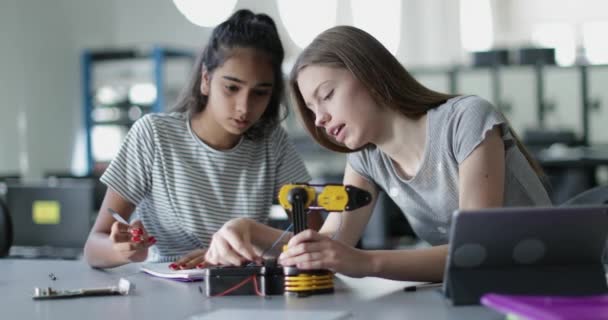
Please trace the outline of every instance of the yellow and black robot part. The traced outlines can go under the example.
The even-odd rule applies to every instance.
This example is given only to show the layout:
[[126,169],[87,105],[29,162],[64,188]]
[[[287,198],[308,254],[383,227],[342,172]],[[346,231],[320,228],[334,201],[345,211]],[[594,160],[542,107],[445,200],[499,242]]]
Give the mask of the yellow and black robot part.
[[[288,184],[283,186],[279,193],[279,204],[287,211],[291,212],[293,223],[293,229],[294,235],[305,230],[307,226],[307,215],[309,210],[322,210],[330,212],[350,211],[358,209],[371,203],[372,198],[370,193],[365,190],[349,185],[332,184],[322,185],[314,185],[313,184]],[[292,266],[287,266],[283,268],[284,278],[284,294],[288,296],[306,296],[315,294],[330,293],[334,291],[333,274],[330,270],[301,270]]]

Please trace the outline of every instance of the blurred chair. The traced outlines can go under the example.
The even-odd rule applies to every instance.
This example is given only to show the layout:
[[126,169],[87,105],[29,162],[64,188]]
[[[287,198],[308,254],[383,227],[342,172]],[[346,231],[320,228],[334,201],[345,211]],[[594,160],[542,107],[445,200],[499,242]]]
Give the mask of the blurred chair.
[[[581,193],[575,196],[562,204],[561,206],[567,206],[590,205],[608,205],[608,185],[601,186],[597,186]],[[607,241],[603,256],[603,262],[608,265],[608,238]]]
[[8,209],[6,205],[2,199],[0,199],[0,257],[4,257],[8,255],[13,240],[12,223]]
[[540,129],[527,129],[523,131],[522,141],[528,150],[534,154],[555,144],[562,144],[568,146],[576,146],[581,144],[581,142],[577,137],[575,132],[571,130],[562,130]]
[[608,184],[603,186],[598,186],[585,191],[573,197],[561,205],[562,206],[590,205],[597,205],[608,204]]
[[360,240],[360,247],[366,249],[393,249],[397,247],[401,238],[407,237],[411,240],[415,240],[417,237],[408,221],[405,217],[400,208],[394,202],[384,191],[379,191],[377,198],[376,203],[369,221]]
[[8,174],[0,175],[0,200],[5,200],[6,202],[7,183],[12,182],[16,182],[20,181],[20,175],[15,173],[10,173],[12,174]]
[[[576,195],[597,185],[595,177],[596,166],[580,166],[579,161],[574,161],[567,157],[553,156],[548,163],[542,160],[544,158],[539,156],[542,152],[556,146],[571,147],[575,147],[583,145],[574,131],[570,130],[529,129],[524,131],[522,142],[530,152],[539,162],[550,183],[549,195],[553,203],[557,205],[564,203]],[[552,162],[558,163],[557,165]]]
[[0,175],[0,181],[17,180],[17,181],[21,179],[21,178],[20,174],[16,173],[8,173],[10,174],[6,174]]

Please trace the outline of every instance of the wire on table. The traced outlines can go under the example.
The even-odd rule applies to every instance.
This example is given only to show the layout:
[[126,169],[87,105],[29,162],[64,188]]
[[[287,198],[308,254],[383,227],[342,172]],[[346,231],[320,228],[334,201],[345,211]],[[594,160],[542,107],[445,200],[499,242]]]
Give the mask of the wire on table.
[[293,224],[294,223],[290,224],[270,247],[262,252],[261,257],[263,258],[265,254],[275,248],[275,247],[293,227]]
[[228,295],[228,294],[233,292],[246,284],[250,282],[253,282],[254,290],[257,296],[264,296],[264,294],[259,291],[257,283],[256,275],[252,275],[230,288],[222,292],[211,296],[215,297]]

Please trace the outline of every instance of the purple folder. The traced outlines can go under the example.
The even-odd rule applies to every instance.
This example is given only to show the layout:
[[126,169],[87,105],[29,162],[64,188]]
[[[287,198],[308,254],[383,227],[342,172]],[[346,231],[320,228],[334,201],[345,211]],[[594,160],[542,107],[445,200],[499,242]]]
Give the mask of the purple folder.
[[513,315],[520,318],[532,320],[542,319],[543,320],[566,320],[575,319],[577,320],[604,319],[608,320],[608,294],[588,296],[536,296],[516,295],[496,294],[490,293],[482,296],[481,303],[486,306],[508,315]]

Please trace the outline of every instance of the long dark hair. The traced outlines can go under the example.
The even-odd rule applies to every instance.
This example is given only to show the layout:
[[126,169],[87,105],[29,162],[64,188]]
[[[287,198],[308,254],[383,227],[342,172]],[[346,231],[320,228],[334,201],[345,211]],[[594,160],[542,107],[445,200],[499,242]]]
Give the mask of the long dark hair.
[[243,135],[248,139],[257,139],[263,136],[276,127],[281,122],[281,116],[286,116],[287,110],[281,110],[284,87],[281,67],[284,56],[284,50],[274,21],[267,14],[255,14],[251,11],[243,9],[236,12],[225,21],[214,28],[208,43],[197,58],[192,75],[173,110],[179,112],[187,112],[194,114],[203,111],[207,104],[208,96],[201,94],[202,71],[205,70],[210,74],[230,58],[232,50],[239,48],[251,48],[261,51],[269,56],[273,70],[273,86],[269,104],[259,120]]
[[[326,132],[315,125],[315,115],[306,105],[297,83],[297,78],[300,71],[309,65],[322,65],[347,69],[355,76],[370,93],[373,99],[381,106],[390,108],[407,117],[417,119],[423,115],[429,110],[445,103],[448,99],[458,96],[434,91],[419,83],[387,49],[375,38],[363,30],[350,26],[338,26],[329,29],[317,36],[308,47],[303,50],[296,61],[290,73],[289,86],[296,108],[307,130],[318,143],[331,150],[344,153],[354,152],[366,147],[364,146],[357,150],[352,150],[336,142],[328,136]],[[544,175],[541,168],[522,145],[514,131],[510,129],[519,148],[542,181]]]

